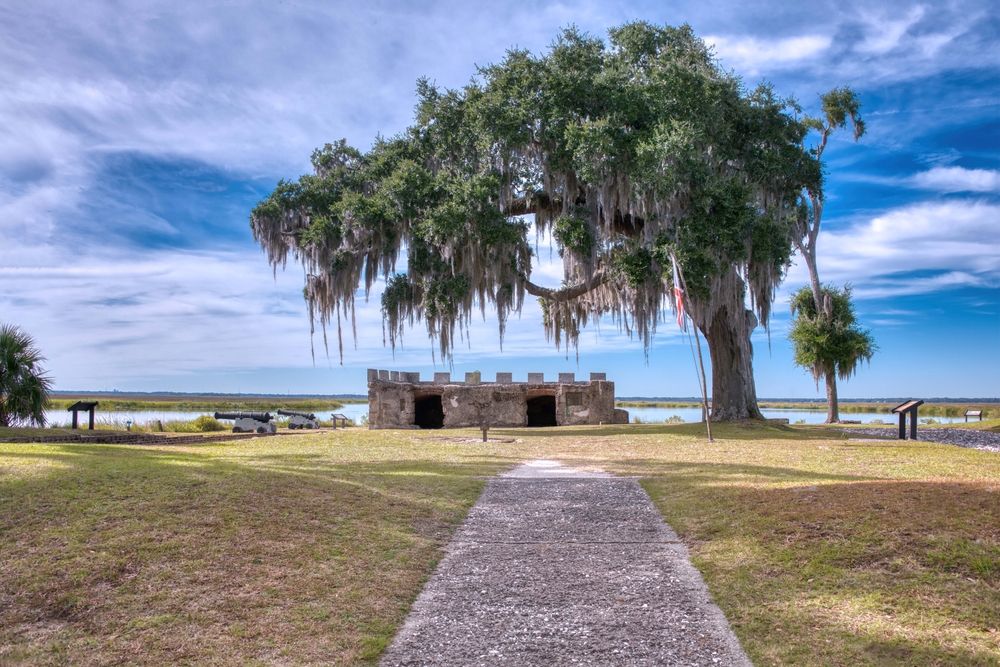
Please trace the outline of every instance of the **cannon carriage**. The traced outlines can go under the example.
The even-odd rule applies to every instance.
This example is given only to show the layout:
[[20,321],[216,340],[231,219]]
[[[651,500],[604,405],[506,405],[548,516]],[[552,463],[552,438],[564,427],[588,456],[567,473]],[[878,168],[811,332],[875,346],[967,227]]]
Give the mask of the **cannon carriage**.
[[322,426],[314,413],[307,413],[280,409],[276,411],[278,415],[290,417],[288,427],[290,430],[299,429],[317,429]]
[[267,412],[214,412],[214,418],[218,420],[231,420],[235,421],[232,433],[277,433],[277,426],[271,422],[272,418],[271,414]]

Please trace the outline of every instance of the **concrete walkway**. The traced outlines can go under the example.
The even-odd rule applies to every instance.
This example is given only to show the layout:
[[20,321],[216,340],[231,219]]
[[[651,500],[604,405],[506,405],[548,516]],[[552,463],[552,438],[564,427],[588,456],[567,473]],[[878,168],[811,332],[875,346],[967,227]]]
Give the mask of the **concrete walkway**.
[[719,608],[712,603],[699,573],[689,562],[686,549],[663,520],[635,479],[575,471],[552,461],[535,461],[491,480],[447,550],[447,554],[419,596],[407,620],[379,663],[383,666],[443,666],[665,665],[747,667],[751,665]]

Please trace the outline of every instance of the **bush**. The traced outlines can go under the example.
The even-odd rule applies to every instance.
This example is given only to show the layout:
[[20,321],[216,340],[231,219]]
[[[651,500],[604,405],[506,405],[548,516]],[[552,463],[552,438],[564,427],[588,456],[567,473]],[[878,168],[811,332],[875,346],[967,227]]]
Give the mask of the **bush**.
[[226,430],[226,426],[219,422],[213,417],[209,415],[202,415],[195,419],[192,423],[196,430],[204,432],[210,432]]

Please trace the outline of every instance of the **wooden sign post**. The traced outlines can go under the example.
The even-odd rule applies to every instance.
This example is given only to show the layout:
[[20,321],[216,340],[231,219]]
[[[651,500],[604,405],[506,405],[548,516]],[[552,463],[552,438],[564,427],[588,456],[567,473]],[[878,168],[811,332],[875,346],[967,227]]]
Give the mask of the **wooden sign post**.
[[906,416],[908,412],[910,416],[910,440],[917,440],[918,407],[925,402],[922,400],[910,400],[894,408],[892,412],[899,415],[899,427],[898,436],[900,440],[906,439]]

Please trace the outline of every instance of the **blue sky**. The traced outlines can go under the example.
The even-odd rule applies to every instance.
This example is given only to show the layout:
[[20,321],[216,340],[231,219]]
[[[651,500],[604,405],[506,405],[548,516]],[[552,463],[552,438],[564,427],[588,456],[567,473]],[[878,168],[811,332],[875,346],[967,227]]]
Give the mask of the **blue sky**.
[[[344,364],[325,355],[319,334],[314,366],[299,266],[274,275],[250,235],[247,213],[278,181],[308,172],[312,149],[341,138],[365,150],[377,134],[393,135],[411,122],[416,78],[426,76],[443,86],[461,86],[482,65],[497,61],[514,44],[540,52],[569,23],[598,35],[630,19],[672,24],[689,23],[749,85],[766,79],[816,113],[819,93],[847,84],[860,94],[869,132],[858,145],[837,134],[826,152],[828,201],[818,255],[822,280],[854,284],[859,316],[882,348],[870,365],[841,387],[841,397],[1000,397],[1000,17],[995,2],[654,2],[517,2],[475,6],[461,2],[246,2],[39,2],[0,6],[0,320],[18,323],[37,339],[58,389],[304,393],[364,392],[367,366],[433,372],[432,345],[419,324],[394,354],[384,345],[377,299],[358,310],[358,346],[346,339]],[[545,342],[537,306],[531,302],[511,324],[501,354],[494,318],[476,322],[455,352],[453,372],[567,372],[607,371],[620,395],[691,396],[698,392],[690,349],[672,324],[662,324],[647,361],[640,346],[607,324],[582,336],[578,360]],[[786,279],[769,332],[755,332],[755,372],[760,397],[822,397],[810,377],[793,366],[787,341],[787,294],[807,281],[797,264]],[[560,271],[543,240],[535,282],[559,283]]]

